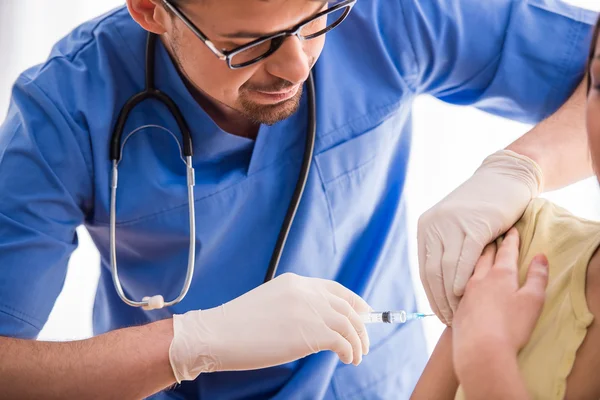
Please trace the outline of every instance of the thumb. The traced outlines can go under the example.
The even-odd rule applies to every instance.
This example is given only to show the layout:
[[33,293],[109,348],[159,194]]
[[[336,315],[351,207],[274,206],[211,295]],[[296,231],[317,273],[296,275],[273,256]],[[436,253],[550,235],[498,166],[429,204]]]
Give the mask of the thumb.
[[548,261],[545,255],[541,254],[535,257],[531,262],[527,274],[526,281],[519,292],[527,296],[530,296],[536,299],[540,299],[542,304],[545,296],[545,290],[548,284],[548,277],[549,273],[548,268]]

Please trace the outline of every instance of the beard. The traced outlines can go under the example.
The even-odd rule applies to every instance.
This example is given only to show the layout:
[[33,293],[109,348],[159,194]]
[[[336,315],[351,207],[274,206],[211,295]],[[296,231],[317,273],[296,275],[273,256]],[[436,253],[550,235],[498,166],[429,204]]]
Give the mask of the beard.
[[[259,124],[272,125],[288,118],[298,111],[303,91],[302,85],[299,87],[295,95],[291,98],[276,104],[268,104],[270,105],[260,104],[252,101],[246,96],[247,90],[255,90],[259,88],[248,87],[244,84],[240,91],[239,104],[241,108],[238,111],[252,121]],[[281,91],[294,85],[286,81],[281,81],[276,83],[259,89],[269,92]]]

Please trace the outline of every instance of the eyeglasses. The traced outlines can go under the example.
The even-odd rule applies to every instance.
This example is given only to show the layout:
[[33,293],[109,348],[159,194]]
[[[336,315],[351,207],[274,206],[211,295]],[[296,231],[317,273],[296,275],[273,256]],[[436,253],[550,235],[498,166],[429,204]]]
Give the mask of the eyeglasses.
[[287,37],[295,36],[302,40],[308,40],[316,38],[330,31],[343,22],[350,12],[357,0],[345,0],[301,22],[290,29],[266,36],[261,37],[249,43],[230,50],[219,50],[178,8],[168,0],[162,0],[163,4],[170,10],[221,60],[226,61],[229,69],[240,69],[256,63],[266,58],[279,49]]

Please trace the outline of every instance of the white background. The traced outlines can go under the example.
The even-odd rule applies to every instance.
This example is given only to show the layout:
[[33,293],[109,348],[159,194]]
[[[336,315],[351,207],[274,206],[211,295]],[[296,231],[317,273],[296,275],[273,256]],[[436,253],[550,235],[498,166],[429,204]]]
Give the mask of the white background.
[[[417,217],[469,177],[487,155],[507,145],[531,127],[488,115],[474,109],[450,106],[428,97],[422,97],[414,104],[415,119],[414,145],[407,188],[411,219],[410,223],[411,237],[415,237]],[[4,118],[10,94],[10,88],[19,73],[26,68],[44,61],[54,43],[77,25],[123,3],[123,0],[105,0],[101,1],[83,0],[0,0],[0,119]],[[79,229],[80,245],[72,257],[65,287],[40,337],[45,340],[68,340],[89,337],[91,333],[91,312],[99,271],[99,256],[85,229]],[[600,192],[594,179],[593,178],[546,196],[580,216],[600,220]],[[429,309],[418,278],[416,240],[411,243],[413,280],[417,289],[419,303],[425,312]],[[425,325],[429,346],[434,345],[443,327],[437,320],[428,320]],[[600,11],[600,3],[596,0],[570,0],[569,2]]]

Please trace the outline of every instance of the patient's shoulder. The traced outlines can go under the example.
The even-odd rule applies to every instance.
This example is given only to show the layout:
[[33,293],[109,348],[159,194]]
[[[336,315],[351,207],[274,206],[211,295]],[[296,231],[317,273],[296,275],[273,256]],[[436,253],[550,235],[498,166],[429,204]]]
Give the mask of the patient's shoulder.
[[[585,262],[589,261],[596,246],[600,241],[600,222],[588,220],[580,217],[546,199],[538,198],[530,202],[523,215],[516,225],[521,237],[521,252],[538,253],[544,253],[548,256],[563,261],[565,257],[571,260],[585,258]],[[531,253],[532,257],[536,255]]]
[[521,235],[521,249],[519,257],[520,279],[524,280],[532,258],[541,253],[548,257],[550,267],[548,286],[546,292],[546,302],[530,341],[519,355],[519,364],[531,392],[536,394],[535,398],[553,399],[564,398],[600,398],[596,394],[600,381],[595,377],[600,369],[600,330],[598,324],[600,317],[600,253],[598,249],[600,242],[600,222],[592,221],[576,216],[565,209],[544,199],[535,199],[527,208],[517,226]]
[[[583,226],[589,229],[600,231],[600,221],[594,221],[577,216],[568,210],[549,200],[542,198],[534,198],[529,204],[525,210],[519,222],[527,223],[529,225],[544,225],[549,227],[562,226]],[[569,232],[575,235],[576,232]]]

